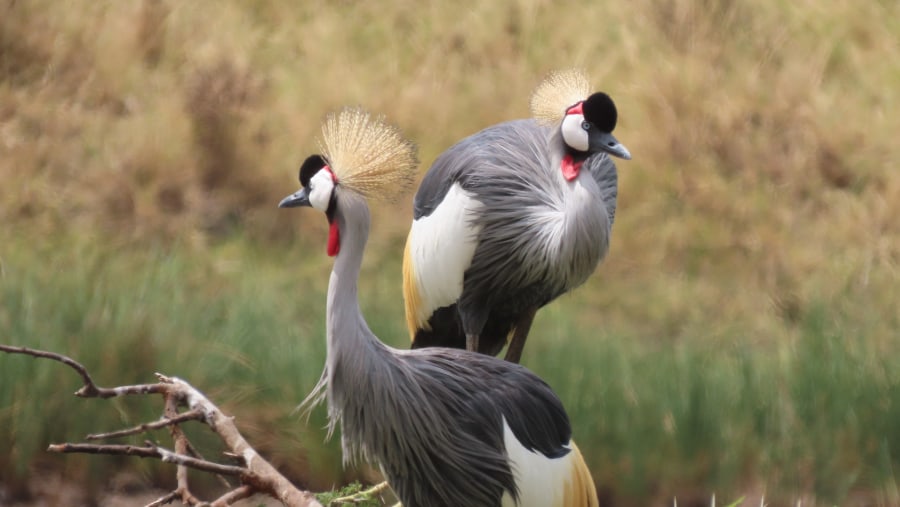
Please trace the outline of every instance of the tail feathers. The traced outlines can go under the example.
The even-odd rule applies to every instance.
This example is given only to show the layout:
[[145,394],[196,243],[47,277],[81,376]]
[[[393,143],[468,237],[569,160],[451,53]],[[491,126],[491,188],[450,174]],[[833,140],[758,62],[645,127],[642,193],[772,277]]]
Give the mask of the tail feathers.
[[418,316],[421,306],[421,300],[413,268],[411,255],[412,231],[410,231],[404,251],[402,266],[403,293],[404,299],[406,320],[411,342],[415,342],[417,331],[422,325]]
[[578,448],[573,441],[571,443],[572,455],[571,466],[571,478],[565,486],[563,501],[562,506],[573,507],[599,507],[599,502],[596,488],[589,470]]

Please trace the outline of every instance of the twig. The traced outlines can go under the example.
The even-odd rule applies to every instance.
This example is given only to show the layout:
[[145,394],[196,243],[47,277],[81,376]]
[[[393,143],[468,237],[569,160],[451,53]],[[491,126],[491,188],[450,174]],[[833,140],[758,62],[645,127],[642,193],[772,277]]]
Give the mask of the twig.
[[[84,386],[79,392],[84,391],[84,396],[97,396],[104,397],[102,393],[109,390],[98,388],[84,366],[68,357],[57,353],[28,348],[5,345],[0,344],[0,350],[8,353],[29,355],[41,358],[45,358],[64,363],[74,369],[82,378]],[[82,396],[77,391],[76,396]]]
[[94,440],[117,438],[145,432],[151,430],[160,429],[169,426],[177,425],[183,422],[193,420],[202,420],[203,414],[199,411],[194,410],[182,413],[170,418],[165,416],[156,422],[146,423],[130,428],[112,432],[86,435],[85,439],[89,441]]
[[231,505],[240,500],[248,498],[256,492],[248,486],[242,486],[232,490],[210,503],[211,507],[227,506]]
[[195,458],[185,455],[145,442],[145,446],[102,444],[79,444],[67,443],[50,445],[47,450],[51,452],[62,453],[77,453],[136,456],[142,458],[156,458],[162,461],[212,473],[234,476],[240,476],[247,471],[242,467],[223,465],[209,461]]
[[[186,448],[186,454],[194,457],[200,459],[205,459],[202,454],[198,451],[190,441],[185,438]],[[223,486],[224,487],[229,489],[234,488],[234,485],[229,482],[224,476],[218,475],[216,477]],[[228,452],[223,452],[223,456],[224,455],[234,461],[233,457],[232,459],[233,454]],[[241,460],[240,462],[240,466],[245,466]]]
[[[186,436],[179,426],[170,426],[169,430],[175,446],[175,452],[181,454],[187,454],[189,451]],[[182,499],[189,492],[188,469],[184,464],[178,464],[176,471],[177,491],[182,491]],[[164,416],[168,418],[177,417],[177,408],[178,402],[174,396],[165,396]],[[192,502],[193,498],[188,498],[186,503]],[[162,380],[161,376],[157,373],[157,377]],[[191,411],[200,411],[195,409]]]
[[204,505],[204,503],[198,498],[186,487],[178,487],[174,492],[180,499],[183,504],[190,506],[195,506]]
[[124,386],[113,388],[106,388],[98,386],[82,364],[62,354],[25,347],[10,346],[0,344],[0,350],[8,353],[28,355],[35,357],[49,359],[60,362],[73,368],[82,378],[84,386],[74,393],[76,396],[88,398],[100,398],[105,399],[128,394],[148,394],[161,392],[165,389],[158,384],[148,384]]
[[168,504],[172,502],[179,497],[179,493],[177,491],[173,491],[162,497],[146,505],[145,507],[157,507]]

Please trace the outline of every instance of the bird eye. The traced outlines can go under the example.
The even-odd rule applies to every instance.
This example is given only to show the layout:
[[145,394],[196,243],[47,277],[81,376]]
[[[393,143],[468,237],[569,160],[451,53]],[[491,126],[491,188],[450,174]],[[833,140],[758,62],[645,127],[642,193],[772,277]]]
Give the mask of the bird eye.
[[583,121],[581,125],[581,126],[583,130],[588,131],[590,130],[591,126],[590,122],[586,121]]

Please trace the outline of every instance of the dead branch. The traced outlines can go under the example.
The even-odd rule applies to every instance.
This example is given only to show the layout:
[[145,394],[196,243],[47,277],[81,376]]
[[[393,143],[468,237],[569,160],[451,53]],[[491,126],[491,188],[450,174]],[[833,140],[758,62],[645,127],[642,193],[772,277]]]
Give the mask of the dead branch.
[[171,418],[164,416],[159,421],[141,424],[134,427],[107,433],[90,434],[85,437],[85,440],[101,440],[115,438],[132,435],[179,424],[191,420],[202,420],[203,415],[200,411],[194,410],[181,413]]
[[[97,385],[82,364],[64,355],[35,349],[0,344],[0,351],[49,359],[68,365],[81,377],[83,385],[74,395],[86,398],[109,398],[128,395],[161,394],[165,399],[164,413],[161,419],[122,430],[88,435],[86,440],[97,440],[121,437],[168,427],[174,442],[174,450],[169,450],[148,442],[143,446],[102,444],[66,443],[49,445],[49,452],[125,455],[156,459],[176,465],[177,489],[153,502],[148,506],[159,506],[178,500],[187,505],[227,506],[258,493],[276,498],[288,507],[322,507],[311,492],[298,489],[255,451],[239,432],[232,418],[227,416],[198,390],[183,380],[157,373],[157,383],[106,388]],[[187,421],[201,421],[219,436],[227,448],[229,454],[238,458],[240,465],[225,465],[204,459],[196,451],[180,427]],[[224,483],[229,490],[211,503],[204,503],[190,492],[187,472],[188,468],[214,474],[220,477],[229,476],[238,478],[241,484],[235,487]],[[188,407],[187,411],[179,412],[179,407]]]
[[224,465],[174,452],[155,445],[149,442],[145,442],[145,446],[119,445],[76,444],[68,443],[50,445],[47,450],[51,452],[62,453],[77,453],[136,456],[142,458],[155,458],[165,462],[215,474],[233,476],[240,476],[247,471],[244,467]]
[[241,486],[241,487],[233,489],[211,503],[212,506],[220,506],[231,505],[237,501],[251,497],[255,493],[252,487],[246,486]]
[[147,505],[146,507],[157,507],[168,504],[181,497],[177,490],[171,492],[156,500]]

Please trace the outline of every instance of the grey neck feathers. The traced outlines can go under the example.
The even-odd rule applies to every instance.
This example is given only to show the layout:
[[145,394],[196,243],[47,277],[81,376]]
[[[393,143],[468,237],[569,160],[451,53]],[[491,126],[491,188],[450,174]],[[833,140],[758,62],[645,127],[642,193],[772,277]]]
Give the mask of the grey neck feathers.
[[[603,152],[590,153],[583,163],[582,170],[588,171],[592,178],[596,182],[602,201],[606,207],[610,229],[614,221],[617,202],[617,168],[611,157]],[[565,146],[562,136],[561,129],[554,129],[550,139],[550,146],[555,148],[551,153],[551,167],[558,167],[565,153]]]
[[345,341],[357,342],[376,339],[369,330],[361,314],[358,299],[358,281],[362,260],[369,231],[370,220],[368,207],[363,199],[350,192],[342,192],[338,187],[338,202],[334,217],[339,231],[340,249],[336,257],[330,279],[327,300],[327,335],[329,356],[338,351]]
[[357,392],[352,383],[365,380],[367,363],[373,350],[385,349],[384,345],[372,333],[362,315],[358,299],[358,282],[362,260],[369,231],[370,219],[368,206],[363,198],[351,192],[342,192],[338,186],[337,207],[334,215],[340,234],[340,247],[330,278],[327,298],[326,317],[327,349],[325,371],[321,383],[326,382],[329,413],[329,435],[340,420],[348,402],[347,393]]
[[[559,235],[571,241],[548,240],[548,244],[559,245],[558,258],[567,261],[557,265],[566,275],[568,288],[581,284],[595,268],[599,260],[605,256],[609,247],[609,238],[616,205],[617,181],[616,168],[606,153],[590,153],[584,160],[578,177],[572,182],[566,181],[559,168],[566,151],[561,129],[554,129],[549,139],[550,168],[561,191],[562,211]],[[605,217],[601,211],[606,211]]]
[[560,128],[553,128],[549,137],[548,143],[549,149],[550,168],[556,169],[555,173],[558,177],[559,181],[564,184],[565,180],[559,170],[558,170],[563,159],[566,154],[566,145],[562,136],[562,132]]

